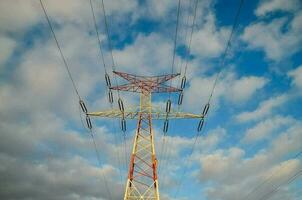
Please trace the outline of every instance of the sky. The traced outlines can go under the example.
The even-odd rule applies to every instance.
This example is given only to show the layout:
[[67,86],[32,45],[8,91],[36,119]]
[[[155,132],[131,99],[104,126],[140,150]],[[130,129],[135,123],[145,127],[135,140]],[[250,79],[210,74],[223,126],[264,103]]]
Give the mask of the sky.
[[[159,188],[161,199],[166,200],[282,200],[301,200],[302,176],[290,182],[290,177],[302,170],[301,152],[302,148],[302,89],[302,2],[298,0],[246,0],[243,5],[239,20],[225,64],[221,65],[221,60],[240,0],[200,0],[197,9],[196,24],[188,64],[187,78],[188,82],[184,92],[182,111],[200,114],[209,97],[217,73],[221,72],[214,94],[206,124],[191,154],[197,132],[198,120],[190,119],[171,121],[166,138],[165,152],[162,147],[163,135],[163,121],[154,121],[155,144],[159,165]],[[0,199],[15,200],[55,199],[60,200],[119,200],[123,198],[131,147],[137,121],[128,120],[125,141],[118,120],[93,118],[92,122],[97,146],[101,156],[101,163],[98,163],[92,140],[86,129],[82,125],[78,101],[38,0],[0,0],[0,7]],[[141,75],[154,75],[169,74],[171,70],[178,0],[104,0],[116,67],[118,71]],[[85,101],[89,111],[98,111],[110,109],[104,77],[104,70],[100,57],[89,0],[43,0],[45,6],[80,95]],[[192,0],[181,0],[181,5],[175,65],[175,71],[183,75],[184,53],[188,47],[186,33],[192,21]],[[106,36],[100,0],[93,0],[107,68],[112,79],[110,53]],[[138,105],[138,95],[122,92],[125,109]],[[168,95],[154,95],[153,104],[163,110]],[[177,95],[172,95],[172,109],[176,107]],[[179,78],[171,83],[176,88],[179,84]],[[109,193],[104,180],[110,189]]]

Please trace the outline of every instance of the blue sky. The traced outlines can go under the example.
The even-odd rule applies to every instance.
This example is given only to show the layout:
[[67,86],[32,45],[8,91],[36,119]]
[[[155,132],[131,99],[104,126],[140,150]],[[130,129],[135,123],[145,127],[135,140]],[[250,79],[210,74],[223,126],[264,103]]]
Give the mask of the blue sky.
[[[240,0],[199,0],[196,22],[187,74],[188,80],[182,110],[199,114],[207,101],[216,74],[222,70],[214,95],[206,125],[191,157],[189,153],[193,145],[198,121],[194,120],[171,121],[167,139],[167,152],[161,158],[162,127],[164,121],[154,122],[158,160],[162,164],[159,179],[161,200],[234,200],[245,199],[298,200],[301,195],[302,177],[289,184],[282,184],[302,168],[301,156],[295,157],[302,148],[302,117],[301,113],[302,83],[302,4],[300,0],[275,0],[245,1],[241,11],[238,28],[233,38],[231,48],[224,67],[219,65]],[[123,136],[116,120],[93,119],[96,140],[101,153],[102,165],[98,165],[92,141],[81,123],[77,99],[60,57],[38,1],[5,0],[0,2],[0,155],[1,199],[70,199],[105,200],[110,199],[101,176],[105,175],[112,192],[112,200],[122,199],[132,139],[136,126],[136,121],[127,121],[126,151],[123,144]],[[119,0],[113,1],[105,0],[114,57],[118,71],[148,75],[170,74],[171,68],[177,4],[176,0]],[[97,42],[90,9],[89,1],[79,0],[43,0],[76,84],[89,109],[95,111],[109,109],[104,78],[104,70],[100,61]],[[182,0],[175,70],[179,73],[186,45],[186,19],[192,17],[191,2]],[[101,0],[93,0],[108,71],[111,63],[101,10]],[[121,93],[126,109],[138,104],[138,96],[127,93]],[[168,95],[154,95],[153,105],[163,108]],[[273,196],[265,196],[279,185],[283,185]],[[263,186],[251,191],[273,174]],[[183,182],[177,195],[178,182]],[[177,102],[177,96],[172,96],[173,102]],[[177,87],[178,80],[171,83]]]

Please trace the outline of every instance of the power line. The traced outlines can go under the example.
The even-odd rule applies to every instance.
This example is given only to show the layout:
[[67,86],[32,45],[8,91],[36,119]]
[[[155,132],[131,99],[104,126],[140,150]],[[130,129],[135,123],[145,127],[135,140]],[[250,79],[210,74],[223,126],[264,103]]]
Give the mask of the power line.
[[[184,178],[187,172],[188,168],[184,168],[184,169],[181,175],[176,187],[177,187],[176,191],[174,195],[174,198],[176,198],[176,197],[179,192],[181,187],[182,187]],[[193,145],[189,154],[188,155],[188,161],[191,158],[195,150],[196,146],[197,143],[199,138],[200,138],[202,132],[197,132],[197,133],[194,139]],[[205,121],[205,128],[207,124]]]
[[43,3],[42,0],[38,0],[40,1],[41,8],[42,8],[46,19],[48,23],[49,27],[51,31],[57,47],[59,51],[60,55],[62,59],[66,70],[68,74],[69,78],[71,81],[75,92],[79,99],[81,99],[80,95],[79,94],[78,90],[74,81],[68,65],[64,55],[61,49],[61,47],[58,41],[52,25]]
[[241,11],[244,1],[245,0],[240,0],[239,8],[238,9],[235,18],[232,28],[231,33],[228,39],[227,44],[222,57],[221,63],[221,67],[218,73],[217,74],[213,85],[211,91],[208,101],[208,103],[210,103],[215,89],[219,78],[223,68],[224,68],[226,58],[231,45],[231,41],[232,39],[238,24]]
[[107,37],[109,48],[111,56],[112,62],[112,66],[114,72],[115,70],[115,66],[116,68],[113,54],[112,50],[113,52],[112,44],[109,32],[108,24],[106,15],[106,11],[105,7],[104,2],[105,1],[101,0],[101,2],[103,14],[105,26],[105,29]]
[[[190,42],[188,40],[189,26],[190,17],[191,15],[189,10],[186,20],[184,27],[185,25],[185,32],[184,43],[188,46],[187,44]],[[182,71],[183,66],[184,62],[183,64],[183,59],[180,60],[179,74],[181,75],[183,70]],[[193,0],[189,0],[189,4],[188,9],[190,10],[192,6],[193,2]],[[179,88],[181,81],[181,76],[179,76],[179,78],[177,88]],[[178,107],[178,111],[180,108],[180,104]],[[186,48],[186,54],[188,50]],[[186,57],[186,55],[184,56]]]
[[[179,21],[181,6],[181,0],[178,0],[177,14],[176,25],[175,31],[174,42],[173,54],[172,61],[171,70],[171,74],[175,73],[174,72],[175,59],[176,55],[177,43],[178,33]],[[169,92],[169,99],[170,101],[171,92]],[[172,86],[172,79],[170,82],[170,86]]]
[[194,12],[192,24],[189,40],[188,49],[186,52],[186,61],[184,73],[184,76],[186,76],[186,74],[188,66],[188,62],[191,50],[191,46],[194,30],[196,19],[197,9],[199,0],[196,0],[195,6],[194,8]]
[[[94,149],[96,154],[98,165],[101,167],[102,166],[101,157],[98,149],[97,146],[94,136],[93,130],[91,129],[87,129],[85,125],[81,114],[81,109],[79,105],[79,114],[81,121],[82,126],[86,132],[90,135],[93,142]],[[109,188],[107,180],[103,172],[101,174],[105,184],[106,189],[109,195],[110,199],[112,199],[112,196],[110,191]]]
[[[185,56],[186,60],[185,65],[185,69],[183,78],[186,78],[186,74],[188,66],[188,62],[190,53],[192,38],[194,30],[196,18],[198,4],[199,0],[196,0],[194,6],[193,16],[191,28],[191,32],[189,37],[188,46],[187,44],[188,48],[186,51],[186,55]],[[180,107],[182,103],[180,105],[180,98],[183,98],[184,88],[181,94],[179,94],[183,97],[179,96],[178,105],[178,112],[180,109]],[[187,43],[187,39],[188,29],[186,29],[185,38],[185,43]],[[186,22],[186,26],[188,26],[190,17],[190,15],[188,15]],[[179,77],[178,88],[179,86],[179,84],[184,80]],[[179,71],[180,75],[182,71],[182,62],[180,66],[180,73]],[[192,1],[190,1],[189,9],[191,6]],[[168,154],[167,159],[168,161],[169,159],[169,153],[166,154]],[[181,103],[183,100],[184,99],[181,99]],[[164,178],[163,180],[165,180]],[[164,177],[165,179],[165,176]]]
[[[93,0],[89,0],[92,16],[95,30],[99,47],[100,56],[101,58],[104,69],[105,77],[109,77],[109,76],[107,72],[104,56],[103,49],[102,51],[102,46],[99,32],[97,24],[96,19],[94,8],[92,1]],[[119,173],[120,174],[120,178],[122,181],[122,175],[120,167],[121,164],[119,152],[117,152],[116,156],[117,160]],[[117,138],[118,138],[116,130],[116,126],[114,122],[115,121],[112,121],[114,128],[114,137],[116,145],[118,145],[118,141]],[[111,108],[112,110],[113,108],[113,102],[109,100],[109,101]],[[107,92],[111,92],[108,90],[110,90],[108,86],[107,88]]]
[[[72,83],[74,90],[77,95],[80,102],[82,101],[75,83],[71,73],[67,62],[63,53],[61,49],[61,47],[58,41],[49,17],[47,13],[46,9],[42,1],[43,0],[39,0],[41,7],[43,11],[48,24],[51,31],[57,47],[64,64],[64,66]],[[93,140],[94,146],[97,156],[98,161],[100,166],[101,166],[101,162],[100,155],[95,142],[93,134],[92,129],[90,129],[90,134]],[[112,199],[111,195],[106,178],[102,172],[103,179],[105,183],[107,192],[108,192],[110,199]],[[81,120],[82,122],[82,117]],[[83,121],[82,124],[83,126]]]
[[97,39],[99,47],[99,51],[101,56],[102,61],[105,73],[106,75],[107,73],[106,66],[103,52],[101,42],[99,33],[98,28],[96,21],[95,13],[94,10],[92,2],[92,0],[89,0],[90,4],[90,6],[92,14],[94,24],[95,32],[96,30]]
[[[226,56],[230,47],[231,41],[234,33],[236,29],[238,24],[239,18],[244,1],[245,0],[240,0],[239,8],[238,9],[235,18],[232,28],[232,30],[227,43],[223,56],[223,59],[222,66],[224,66]],[[221,70],[218,73],[214,83],[213,86],[207,105],[209,106],[210,104],[210,102],[214,92]],[[197,133],[195,138],[193,146],[190,153],[189,154],[189,159],[192,155],[195,149],[196,145],[198,139],[201,134],[199,134]],[[184,175],[187,173],[187,168],[185,168],[184,171],[181,176],[180,180],[183,180]],[[179,191],[180,187],[181,187],[183,182],[182,182],[178,185],[178,189],[177,189],[174,197],[176,197],[176,196]],[[205,123],[205,116],[204,118],[201,124]],[[192,27],[192,32],[191,32],[192,34],[194,30],[193,28],[195,27]],[[209,107],[208,107],[206,112],[208,112]],[[200,0],[196,0],[197,2]],[[205,109],[204,110],[205,112]]]
[[267,193],[258,200],[266,200],[272,197],[282,186],[287,185],[291,183],[295,180],[301,175],[302,175],[302,169],[301,169],[292,176],[284,183],[282,183],[280,184],[271,191]]
[[[90,135],[93,141],[94,147],[95,153],[96,151],[97,159],[100,167],[102,164],[99,151],[97,147],[96,143],[92,129],[88,129],[90,130]],[[107,180],[103,172],[101,173],[105,184],[106,190],[108,191],[109,197],[111,200],[112,198],[112,197],[108,184]]]
[[[197,5],[199,0],[196,0],[196,2],[194,6],[195,6],[194,9],[193,19],[191,32],[191,36],[189,42],[189,50],[191,46],[191,42],[194,28],[195,24],[196,15],[197,9]],[[165,136],[164,136],[163,140],[162,144],[163,143],[164,146],[165,144]],[[169,160],[169,152],[167,152],[167,159],[165,160]],[[187,25],[189,22],[189,16],[191,15],[188,15],[187,21]],[[187,30],[186,32],[185,41],[186,41],[187,34]],[[180,75],[181,73],[182,65],[180,69]],[[180,109],[180,105],[178,105],[178,110]],[[187,61],[186,63],[186,67],[187,69]],[[188,54],[190,53],[185,53]],[[185,71],[186,74],[186,69]],[[164,175],[166,175],[165,173]],[[191,1],[190,2],[191,4]]]
[[[174,42],[173,52],[172,61],[171,70],[171,74],[173,74],[174,70],[175,60],[177,44],[178,33],[179,21],[181,6],[181,0],[178,0],[177,9],[176,25],[175,29]],[[166,138],[165,140],[166,134],[167,133],[164,129],[164,134],[162,142],[162,150],[159,157],[164,157],[165,151],[166,151],[165,148]],[[167,106],[171,107],[171,92],[169,92],[169,98],[166,106],[169,107]],[[167,112],[166,114],[165,125],[168,124],[168,117],[169,113]],[[160,171],[161,165],[160,163],[157,170]],[[173,80],[170,80],[170,88],[172,85]]]
[[[273,173],[267,178],[264,180],[250,191],[243,199],[249,199],[250,195],[257,191],[265,184],[270,181],[273,177],[277,175],[279,171],[283,170],[287,165],[286,164],[284,165],[278,170]],[[301,151],[297,153],[292,159],[295,159],[302,155],[302,151]]]

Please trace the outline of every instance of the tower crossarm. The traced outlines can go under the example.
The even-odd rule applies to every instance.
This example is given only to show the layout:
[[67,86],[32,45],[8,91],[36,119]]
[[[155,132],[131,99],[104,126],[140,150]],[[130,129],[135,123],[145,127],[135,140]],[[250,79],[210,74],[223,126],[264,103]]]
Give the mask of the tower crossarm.
[[170,86],[165,85],[164,83],[178,76],[180,74],[170,74],[158,76],[142,76],[121,72],[113,71],[113,73],[119,76],[128,81],[127,83],[115,86],[110,87],[111,90],[126,91],[130,92],[145,93],[163,93],[180,92],[183,90],[181,89]]
[[[139,115],[140,112],[136,110],[129,110],[124,112],[124,113],[117,109],[113,109],[111,110],[95,112],[91,112],[87,114],[90,116],[105,118],[123,118],[123,115],[125,119],[138,119]],[[203,118],[203,115],[199,114],[187,113],[185,112],[171,111],[168,116],[169,119],[199,119]],[[152,115],[152,119],[158,120],[162,120],[166,119],[166,112],[152,110],[151,115]]]

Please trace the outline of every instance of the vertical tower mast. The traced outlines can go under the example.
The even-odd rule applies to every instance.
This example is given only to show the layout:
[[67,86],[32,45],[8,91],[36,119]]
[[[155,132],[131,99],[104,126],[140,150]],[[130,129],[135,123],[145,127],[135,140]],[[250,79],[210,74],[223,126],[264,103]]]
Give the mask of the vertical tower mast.
[[196,115],[188,113],[176,112],[172,111],[168,113],[154,110],[152,107],[151,97],[153,92],[154,93],[181,92],[183,90],[168,86],[163,84],[180,74],[174,74],[158,76],[139,76],[121,72],[114,71],[114,73],[130,82],[123,85],[111,87],[112,90],[116,90],[140,93],[140,106],[132,110],[111,110],[100,112],[96,112],[88,113],[88,115],[92,116],[127,119],[137,119],[137,129],[135,135],[128,173],[128,177],[124,196],[124,200],[159,200],[159,189],[157,173],[157,162],[154,143],[154,136],[152,126],[152,119],[166,119],[167,115],[169,119],[174,118],[203,118],[203,115]]

